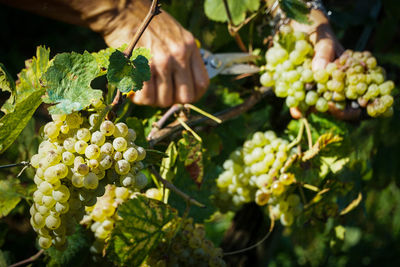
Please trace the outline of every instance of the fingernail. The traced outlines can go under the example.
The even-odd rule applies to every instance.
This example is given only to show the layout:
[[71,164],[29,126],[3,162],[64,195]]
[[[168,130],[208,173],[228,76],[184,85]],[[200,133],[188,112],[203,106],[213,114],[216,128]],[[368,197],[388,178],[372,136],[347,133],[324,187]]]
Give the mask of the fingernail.
[[326,59],[322,58],[314,58],[313,62],[312,63],[312,67],[314,71],[320,69],[324,69],[328,63],[328,61]]

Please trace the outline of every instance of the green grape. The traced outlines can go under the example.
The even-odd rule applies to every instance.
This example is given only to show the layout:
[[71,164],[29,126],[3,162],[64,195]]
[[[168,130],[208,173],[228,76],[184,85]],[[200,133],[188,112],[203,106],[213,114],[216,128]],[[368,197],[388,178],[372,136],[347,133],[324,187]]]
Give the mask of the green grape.
[[91,143],[97,145],[97,146],[101,146],[105,143],[105,139],[106,139],[104,134],[99,131],[94,132],[91,136]]
[[86,158],[91,159],[97,159],[100,155],[100,149],[96,144],[92,144],[88,146],[87,146],[85,150],[85,154]]
[[134,162],[138,157],[138,152],[135,148],[131,147],[130,147],[125,151],[123,153],[123,158],[129,162]]
[[76,134],[77,139],[82,141],[87,142],[91,139],[91,134],[89,129],[85,128],[82,128],[78,130]]
[[115,130],[115,125],[110,121],[103,121],[100,126],[100,132],[104,134],[105,136],[109,136],[113,135],[113,134]]
[[52,244],[52,240],[50,236],[40,236],[38,240],[38,242],[39,246],[43,249],[49,249]]
[[266,72],[260,76],[260,82],[263,86],[268,87],[272,86],[274,85],[274,81],[273,77],[270,73]]
[[48,215],[45,220],[45,224],[47,228],[52,230],[56,229],[61,225],[61,221],[59,217],[52,215]]
[[315,106],[317,110],[321,112],[325,112],[327,111],[329,107],[328,103],[325,99],[320,97],[317,101]]
[[89,172],[88,174],[84,176],[83,181],[83,186],[87,189],[96,189],[99,183],[99,179],[96,174],[92,173],[94,172]]
[[100,149],[100,152],[104,154],[112,155],[114,153],[114,149],[112,144],[107,142],[103,144]]
[[75,143],[74,147],[76,152],[76,153],[80,154],[84,154],[86,149],[88,146],[88,145],[85,141],[79,140]]
[[146,151],[143,147],[137,146],[136,149],[138,153],[137,161],[141,161],[145,159],[146,155]]
[[124,123],[120,122],[116,124],[115,123],[115,127],[114,134],[113,132],[114,137],[126,137],[128,133],[128,126]]
[[58,189],[53,191],[52,194],[53,197],[55,201],[59,202],[64,203],[68,200],[70,196],[70,192],[68,188],[64,185],[61,185]]
[[113,147],[116,151],[121,152],[125,151],[127,147],[127,141],[122,137],[118,137],[114,139],[113,143]]

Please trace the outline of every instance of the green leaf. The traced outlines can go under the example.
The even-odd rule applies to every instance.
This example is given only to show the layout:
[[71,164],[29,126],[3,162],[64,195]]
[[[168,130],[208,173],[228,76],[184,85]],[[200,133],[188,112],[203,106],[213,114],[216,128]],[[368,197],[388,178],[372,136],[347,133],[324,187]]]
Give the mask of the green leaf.
[[147,58],[142,55],[136,55],[136,58],[132,60],[127,59],[122,52],[116,50],[110,57],[110,62],[108,71],[107,75],[107,79],[110,84],[117,87],[120,91],[126,93],[132,90],[137,91],[141,89],[144,81],[150,80],[150,69]]
[[195,138],[192,135],[185,131],[184,130],[182,134],[183,138],[178,141],[178,152],[180,160],[184,162],[184,165],[192,180],[200,187],[202,183],[204,172],[203,160],[202,143]]
[[90,237],[85,230],[81,225],[77,224],[76,226],[75,233],[72,235],[67,237],[68,247],[63,251],[58,250],[53,247],[49,248],[46,252],[47,252],[51,259],[47,266],[87,266],[85,263],[91,255],[88,252],[90,247],[93,242]]
[[[36,52],[36,56],[29,60],[25,60],[25,67],[18,75],[18,80],[16,84],[15,91],[15,101],[11,98],[8,99],[1,109],[5,114],[12,113],[15,109],[17,104],[32,96],[31,95],[39,90],[42,91],[42,87],[40,79],[47,69],[49,65],[49,58],[50,50],[45,48],[46,47],[38,46]],[[38,108],[33,106],[32,106],[32,108]]]
[[92,89],[90,84],[97,76],[99,72],[97,61],[93,55],[85,51],[84,54],[79,54],[74,52],[58,54],[53,61],[43,77],[46,82],[46,89],[48,97],[45,100],[46,103],[58,104],[49,108],[49,112],[52,114],[67,114],[84,109],[91,104],[91,100],[96,99],[100,99],[102,96],[102,91]]
[[15,83],[13,79],[6,69],[5,69],[4,65],[0,63],[0,89],[3,91],[7,91],[11,93],[9,104],[14,104],[16,97],[16,88]]
[[137,58],[139,56],[144,56],[149,62],[152,57],[150,49],[143,47],[138,47],[132,51],[132,54],[130,59],[133,60]]
[[[232,18],[234,24],[237,25],[243,22],[246,18],[246,11],[256,11],[259,9],[260,1],[258,0],[228,0],[228,5]],[[220,22],[224,22],[228,21],[228,19],[224,5],[222,0],[206,0],[204,3],[204,7],[205,13],[209,19]]]
[[281,0],[279,1],[280,7],[285,13],[287,17],[295,20],[301,23],[306,24],[311,24],[307,16],[309,14],[310,10],[302,0]]
[[5,115],[0,119],[0,153],[3,153],[15,140],[19,135],[29,121],[36,110],[42,102],[42,95],[44,94],[44,90],[42,89],[31,94],[27,97],[21,102],[17,103],[13,112]]
[[163,228],[172,220],[176,217],[176,212],[162,202],[154,200],[138,195],[137,197],[126,202],[118,207],[118,215],[123,219],[116,222],[114,229],[107,248],[107,253],[110,260],[121,266],[140,266],[147,256],[158,244],[164,236]]
[[21,188],[20,187],[19,183],[16,182],[16,180],[0,180],[0,218],[7,216],[17,205],[20,202],[22,195],[16,191]]
[[99,76],[106,74],[109,64],[109,59],[112,53],[114,53],[116,49],[114,48],[108,47],[110,48],[103,49],[97,52],[91,53],[91,54],[95,59],[98,65],[99,71],[98,77]]

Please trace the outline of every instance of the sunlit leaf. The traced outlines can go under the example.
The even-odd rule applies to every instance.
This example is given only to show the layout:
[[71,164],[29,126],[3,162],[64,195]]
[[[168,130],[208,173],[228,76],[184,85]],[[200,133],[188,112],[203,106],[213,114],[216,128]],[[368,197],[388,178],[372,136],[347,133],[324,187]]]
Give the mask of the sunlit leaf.
[[306,24],[310,24],[310,22],[307,16],[310,10],[308,8],[305,3],[301,0],[281,0],[279,1],[280,7],[285,13],[287,17],[295,20],[301,23]]
[[137,55],[135,59],[131,60],[127,59],[122,52],[116,50],[110,57],[110,63],[108,68],[107,79],[109,83],[117,88],[122,92],[126,93],[132,90],[137,91],[141,89],[144,81],[148,81],[150,78],[150,68],[148,63],[148,59],[142,55]]
[[118,207],[118,214],[122,219],[116,222],[114,229],[107,248],[107,253],[110,260],[119,265],[124,266],[139,266],[145,259],[148,254],[157,246],[164,234],[163,229],[168,223],[176,217],[176,212],[162,202],[154,200],[138,195],[137,197],[126,202]]
[[56,55],[47,71],[43,77],[46,84],[47,98],[43,100],[47,103],[56,104],[48,109],[51,114],[69,114],[75,111],[81,110],[89,106],[93,100],[100,99],[102,96],[102,91],[92,89],[90,84],[97,76],[99,72],[97,61],[93,55],[85,51],[82,55],[74,52],[70,53],[64,53]]
[[[232,18],[234,24],[237,25],[244,21],[246,17],[246,12],[251,11],[256,11],[259,9],[260,1],[258,0],[228,0],[228,5]],[[204,8],[206,16],[212,20],[220,22],[226,22],[228,19],[226,11],[222,0],[206,0],[204,3]]]

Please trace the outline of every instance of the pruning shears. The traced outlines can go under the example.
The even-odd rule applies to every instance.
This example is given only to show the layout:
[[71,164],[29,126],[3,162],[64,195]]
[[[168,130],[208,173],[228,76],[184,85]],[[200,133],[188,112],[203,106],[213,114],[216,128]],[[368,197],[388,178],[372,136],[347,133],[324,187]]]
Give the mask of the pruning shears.
[[258,57],[247,53],[236,52],[238,53],[218,53],[214,54],[209,51],[204,49],[199,49],[210,79],[220,74],[229,75],[250,74],[259,72],[260,68],[254,65],[248,64],[248,62],[254,62]]

